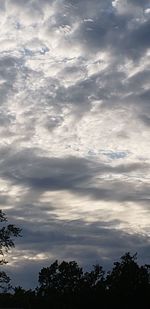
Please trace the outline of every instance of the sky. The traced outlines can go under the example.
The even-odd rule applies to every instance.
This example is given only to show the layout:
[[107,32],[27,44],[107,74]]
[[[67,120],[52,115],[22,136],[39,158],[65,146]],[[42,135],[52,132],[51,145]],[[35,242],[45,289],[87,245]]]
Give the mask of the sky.
[[51,264],[55,260],[75,260],[82,266],[86,268],[93,264],[99,263],[107,269],[112,263],[127,251],[133,253],[138,252],[139,261],[144,264],[150,262],[150,136],[150,0],[46,0],[2,0],[0,6],[0,206],[8,217],[8,221],[22,228],[22,237],[15,241],[16,246],[8,256],[9,263],[4,267],[12,279],[12,283],[27,288],[36,286],[40,269]]

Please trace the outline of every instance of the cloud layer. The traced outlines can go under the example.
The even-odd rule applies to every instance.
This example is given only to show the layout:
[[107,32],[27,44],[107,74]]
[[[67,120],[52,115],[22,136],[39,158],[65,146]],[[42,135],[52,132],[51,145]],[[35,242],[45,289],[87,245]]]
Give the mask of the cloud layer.
[[[76,259],[85,266],[98,261],[106,265],[111,264],[112,259],[128,250],[138,251],[141,261],[148,262],[149,231],[149,187],[150,141],[149,137],[150,125],[150,93],[149,88],[150,72],[149,68],[150,48],[149,32],[150,22],[150,1],[106,0],[81,1],[55,0],[5,0],[0,5],[0,155],[0,202],[9,219],[23,228],[23,236],[10,257],[9,271],[15,283],[26,286],[35,285],[35,272],[56,258],[65,259]],[[28,279],[32,267],[33,279]],[[17,275],[16,280],[13,276],[14,268]]]

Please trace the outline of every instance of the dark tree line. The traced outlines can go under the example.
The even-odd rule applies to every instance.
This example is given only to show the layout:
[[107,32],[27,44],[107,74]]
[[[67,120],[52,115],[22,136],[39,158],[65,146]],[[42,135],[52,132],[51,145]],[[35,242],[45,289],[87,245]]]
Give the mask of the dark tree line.
[[[119,261],[115,262],[111,271],[105,272],[99,264],[93,266],[92,271],[84,272],[83,269],[74,261],[68,262],[64,261],[60,263],[57,260],[48,267],[42,268],[39,274],[38,285],[35,290],[25,290],[21,287],[16,287],[10,290],[10,280],[4,272],[0,272],[0,283],[1,287],[5,286],[5,289],[1,289],[0,298],[0,308],[40,308],[63,309],[93,308],[94,309],[100,308],[105,309],[109,308],[118,309],[139,308],[146,309],[150,309],[150,265],[146,265],[142,266],[137,264],[137,254],[133,255],[127,253],[121,257]],[[20,229],[12,225],[0,229],[0,251],[2,255],[11,247],[15,245],[11,236],[17,237],[20,233]],[[0,214],[1,222],[5,222],[6,216],[1,212]],[[5,260],[1,260],[1,264],[3,264]]]
[[139,266],[137,262],[137,256],[126,253],[119,261],[114,263],[112,270],[106,273],[100,265],[95,265],[91,271],[85,273],[83,270],[75,261],[58,263],[57,260],[48,267],[42,268],[39,274],[39,286],[34,290],[27,290],[27,291],[20,287],[14,288],[14,293],[1,293],[0,298],[1,307],[28,308],[77,309],[78,308],[119,308],[117,309],[138,307],[136,308],[149,309],[150,307],[150,265]]

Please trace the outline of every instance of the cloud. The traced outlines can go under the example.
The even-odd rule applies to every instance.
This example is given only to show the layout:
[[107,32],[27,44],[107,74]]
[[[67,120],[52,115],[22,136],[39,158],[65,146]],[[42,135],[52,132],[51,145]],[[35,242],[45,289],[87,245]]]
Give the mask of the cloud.
[[145,125],[150,126],[150,117],[145,115],[140,115],[140,119],[144,122]]
[[149,6],[149,1],[147,0],[142,1],[142,2],[139,0],[135,1],[137,0],[130,0],[132,1],[127,0],[127,1],[130,5],[131,2],[131,4],[136,6],[145,7]]
[[[18,280],[24,280],[26,286],[30,285],[23,271],[24,267],[30,272],[34,262],[35,271],[45,263],[56,258],[76,259],[84,265],[91,263],[97,259],[105,263],[133,248],[141,254],[141,259],[146,260],[148,250],[149,224],[149,166],[150,162],[149,121],[149,7],[148,1],[116,1],[105,0],[100,1],[36,0],[37,1],[5,0],[0,5],[0,154],[0,197],[1,208],[5,210],[11,220],[23,228],[23,236],[17,243],[16,251],[13,251],[10,272],[16,271]],[[20,256],[20,249],[23,253],[23,257]]]

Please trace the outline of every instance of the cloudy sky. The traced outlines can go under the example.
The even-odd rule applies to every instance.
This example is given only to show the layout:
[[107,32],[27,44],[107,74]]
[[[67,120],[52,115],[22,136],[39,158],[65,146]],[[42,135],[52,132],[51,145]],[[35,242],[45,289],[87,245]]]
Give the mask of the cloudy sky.
[[150,155],[150,69],[150,1],[146,0],[4,0],[0,2],[0,201],[1,207],[7,214],[9,221],[22,228],[22,238],[17,240],[15,249],[9,255],[9,264],[5,267],[15,284],[28,287],[37,285],[37,275],[41,267],[48,265],[56,259],[75,260],[86,267],[98,262],[107,268],[113,261],[127,251],[139,252],[139,260],[143,263],[148,263],[150,258],[149,246],[150,228],[150,175],[149,171]]

